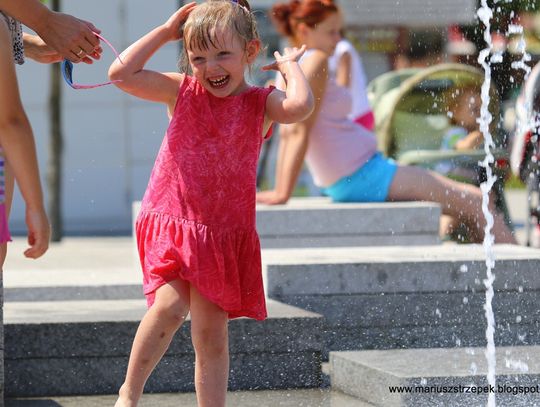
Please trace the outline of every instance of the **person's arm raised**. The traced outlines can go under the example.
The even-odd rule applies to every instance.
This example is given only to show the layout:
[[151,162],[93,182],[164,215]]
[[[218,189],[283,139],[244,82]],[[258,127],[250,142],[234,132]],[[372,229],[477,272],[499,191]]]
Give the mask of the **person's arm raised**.
[[293,123],[304,120],[312,113],[314,106],[313,96],[310,85],[300,67],[298,61],[305,51],[305,45],[299,49],[295,47],[292,48],[286,47],[282,56],[277,50],[274,54],[276,58],[275,62],[264,67],[263,70],[278,70],[284,78],[286,87],[285,91],[274,89],[267,99],[266,106],[266,117],[271,121],[286,124]]
[[169,106],[169,110],[174,107],[179,85],[185,75],[177,73],[162,73],[144,69],[145,64],[158,49],[168,42],[181,39],[181,27],[196,4],[192,2],[182,7],[170,17],[166,23],[156,28],[137,41],[120,54],[120,58],[114,61],[109,69],[109,78],[114,81],[116,86],[128,93],[143,99],[165,103]]
[[287,126],[281,132],[280,143],[276,169],[276,181],[274,190],[259,192],[257,196],[257,202],[268,204],[282,204],[287,202],[293,192],[300,173],[309,142],[309,134],[319,114],[321,103],[325,93],[328,74],[328,66],[327,55],[320,51],[315,50],[303,61],[301,67],[308,81],[313,95],[314,105],[313,111],[304,121]]

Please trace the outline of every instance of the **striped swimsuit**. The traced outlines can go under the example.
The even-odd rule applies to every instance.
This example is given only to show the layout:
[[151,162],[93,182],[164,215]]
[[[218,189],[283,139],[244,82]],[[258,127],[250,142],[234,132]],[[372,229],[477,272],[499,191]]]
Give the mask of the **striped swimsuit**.
[[[9,231],[5,206],[6,200],[5,188],[6,184],[5,177],[5,160],[1,146],[0,147],[0,244],[4,243],[11,240]],[[21,26],[19,22],[1,12],[0,13],[0,18],[4,18],[11,34],[11,39],[13,46],[13,52],[14,62],[21,65],[24,61],[24,57]]]

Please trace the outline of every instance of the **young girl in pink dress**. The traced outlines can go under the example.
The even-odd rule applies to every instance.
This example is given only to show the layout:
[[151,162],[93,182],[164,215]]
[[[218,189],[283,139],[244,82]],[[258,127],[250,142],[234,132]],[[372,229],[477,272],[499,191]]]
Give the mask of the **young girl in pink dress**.
[[[170,123],[155,164],[136,225],[137,240],[144,276],[144,290],[150,308],[141,323],[135,338],[125,381],[120,390],[116,406],[136,406],[142,394],[144,384],[189,312],[191,316],[191,333],[196,355],[195,384],[199,406],[224,407],[228,378],[228,319],[245,316],[261,320],[267,316],[262,282],[259,239],[255,229],[256,166],[263,139],[269,135],[271,122],[289,123],[304,119],[311,113],[314,103],[310,88],[297,62],[305,49],[287,48],[282,56],[276,52],[276,62],[264,68],[279,70],[287,81],[286,91],[249,86],[245,81],[244,72],[254,61],[261,47],[254,17],[246,1],[214,0],[197,5],[193,3],[183,6],[164,23],[130,46],[110,68],[109,75],[119,88],[138,97],[163,103],[167,106]],[[184,54],[192,74],[155,72],[143,68],[151,56],[167,42],[184,39]]]

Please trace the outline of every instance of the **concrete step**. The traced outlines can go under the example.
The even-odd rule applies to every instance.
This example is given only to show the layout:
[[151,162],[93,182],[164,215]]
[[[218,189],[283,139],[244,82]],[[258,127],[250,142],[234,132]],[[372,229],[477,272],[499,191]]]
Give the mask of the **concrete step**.
[[363,246],[384,245],[425,245],[438,243],[440,209],[438,205],[431,203],[410,202],[390,203],[333,203],[327,198],[293,198],[285,205],[273,206],[257,205],[257,228],[263,248],[322,247]]
[[[4,307],[5,359],[5,397],[19,397],[98,394],[115,394],[124,378],[131,345],[140,320],[146,311],[145,300],[91,301],[7,302]],[[233,390],[319,387],[321,382],[322,320],[319,315],[273,301],[268,301],[269,318],[263,323],[244,318],[230,321],[230,342],[231,364],[229,389]],[[168,351],[146,385],[146,392],[164,392],[193,391],[193,368],[194,356],[190,338],[188,321],[176,335]]]
[[44,301],[107,300],[138,299],[143,298],[143,291],[142,284],[120,284],[98,285],[56,286],[42,287],[44,286],[14,287],[4,287],[4,298],[6,302],[40,302]]
[[[422,349],[380,350],[345,352],[331,352],[330,357],[330,371],[332,387],[378,406],[385,407],[422,407],[443,406],[448,407],[485,406],[487,401],[487,391],[495,390],[497,405],[508,407],[527,407],[540,406],[540,346],[524,346],[523,347],[497,348],[496,386],[491,390],[487,384],[487,365],[483,348]],[[400,393],[395,386],[403,386]]]
[[[380,245],[429,245],[438,243],[440,208],[438,204],[417,202],[381,203],[332,203],[329,198],[321,197],[293,198],[287,204],[273,206],[257,205],[257,228],[263,248],[320,247],[367,246]],[[132,206],[132,216],[135,221],[140,209],[140,202],[134,202]]]
[[[481,346],[484,342],[485,321],[483,306],[485,299],[485,255],[481,245],[438,245],[420,247],[327,248],[266,250],[264,255],[267,293],[270,298],[324,315],[326,350],[342,350],[469,346]],[[493,304],[497,323],[496,340],[498,345],[517,345],[540,344],[540,311],[537,306],[540,301],[540,250],[508,245],[495,246],[496,262],[495,299]]]

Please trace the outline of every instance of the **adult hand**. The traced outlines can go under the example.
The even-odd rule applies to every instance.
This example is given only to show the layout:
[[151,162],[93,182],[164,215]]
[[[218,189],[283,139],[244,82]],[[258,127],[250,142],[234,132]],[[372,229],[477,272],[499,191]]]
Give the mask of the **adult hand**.
[[197,2],[192,2],[183,6],[170,17],[165,24],[165,26],[169,31],[171,35],[171,40],[179,40],[183,38],[183,26],[192,10],[197,6]]
[[48,249],[50,236],[50,228],[45,210],[42,208],[38,210],[27,208],[26,213],[26,222],[28,229],[28,243],[30,246],[24,253],[25,257],[36,259],[45,253]]
[[25,56],[34,60],[41,63],[52,63],[59,62],[63,59],[61,55],[45,43],[40,37],[26,33],[23,33],[24,49]]
[[260,203],[270,205],[286,204],[289,198],[279,193],[275,190],[268,190],[266,191],[261,191],[256,193],[256,199],[257,203]]
[[89,64],[93,63],[93,59],[99,59],[102,51],[99,39],[94,34],[94,32],[98,33],[102,32],[91,23],[66,14],[57,12],[50,12],[47,16],[47,21],[35,28],[36,32],[43,40],[46,44],[58,52],[62,57],[75,63],[82,62]]
[[284,73],[287,65],[292,62],[298,62],[300,58],[306,50],[306,46],[303,44],[301,48],[293,47],[286,47],[282,56],[279,51],[275,51],[274,55],[276,59],[273,63],[262,67],[262,70],[268,71],[269,70],[276,70]]

